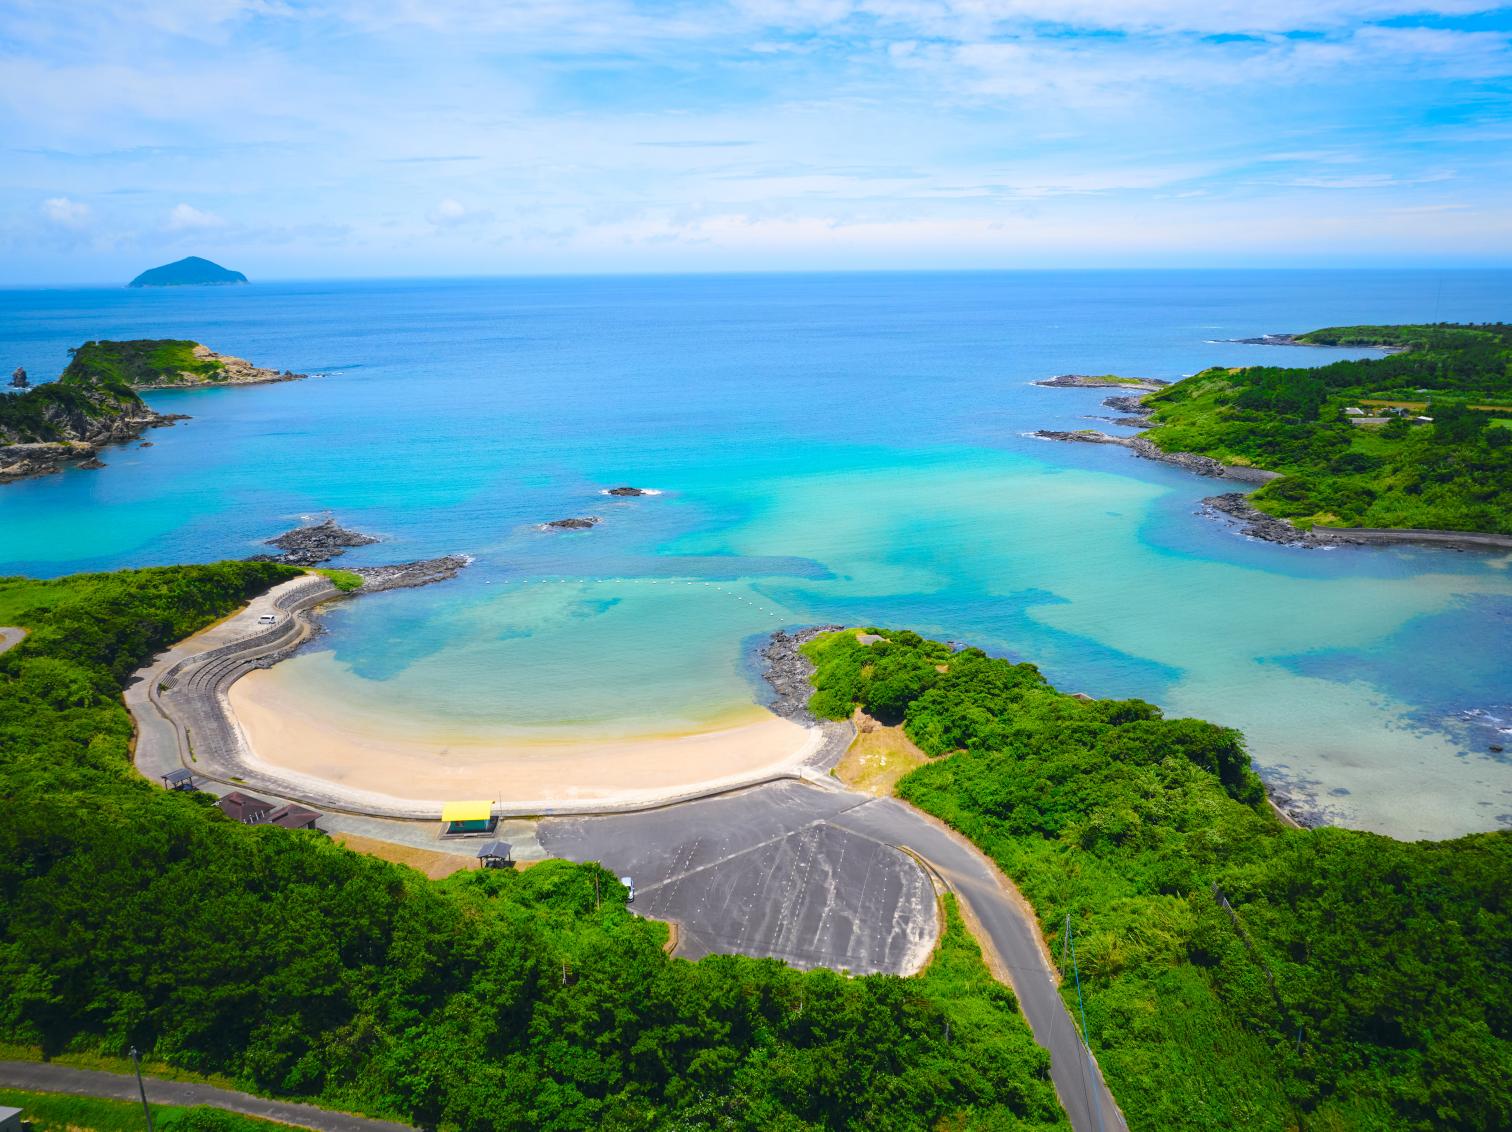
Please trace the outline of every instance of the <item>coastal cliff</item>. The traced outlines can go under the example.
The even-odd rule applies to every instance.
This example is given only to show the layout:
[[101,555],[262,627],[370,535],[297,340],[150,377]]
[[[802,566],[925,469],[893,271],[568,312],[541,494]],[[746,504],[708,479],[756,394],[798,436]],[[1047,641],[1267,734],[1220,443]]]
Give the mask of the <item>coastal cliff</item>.
[[140,438],[144,431],[188,418],[183,414],[164,414],[150,408],[139,395],[141,390],[251,384],[299,379],[302,375],[259,368],[240,358],[222,355],[190,340],[91,341],[72,351],[72,360],[57,380],[0,396],[0,483],[59,471],[69,463],[86,468],[105,466],[97,457],[101,448]]

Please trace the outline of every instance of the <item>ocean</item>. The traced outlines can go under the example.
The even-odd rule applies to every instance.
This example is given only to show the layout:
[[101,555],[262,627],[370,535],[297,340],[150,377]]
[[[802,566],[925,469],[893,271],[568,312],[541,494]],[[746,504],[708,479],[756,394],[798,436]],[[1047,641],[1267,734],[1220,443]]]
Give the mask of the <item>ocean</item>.
[[[0,290],[0,368],[53,377],[88,338],[187,337],[266,366],[319,374],[307,381],[256,387],[150,393],[151,404],[194,419],[102,454],[107,466],[0,486],[0,572],[39,575],[246,556],[295,522],[327,515],[384,539],[338,560],[355,565],[462,552],[475,560],[456,582],[346,602],[313,647],[273,670],[295,696],[405,736],[544,739],[665,734],[720,727],[762,698],[751,649],[771,629],[824,622],[906,627],[1038,664],[1063,690],[1132,697],[1243,729],[1261,772],[1340,823],[1407,837],[1443,837],[1512,824],[1512,762],[1488,748],[1512,722],[1512,556],[1409,548],[1302,550],[1249,541],[1197,512],[1219,485],[1116,449],[1035,441],[1028,431],[1103,426],[1100,391],[1038,388],[1031,381],[1064,372],[1178,378],[1212,364],[1317,364],[1369,352],[1247,346],[1221,340],[1340,324],[1507,318],[1512,271],[1082,271],[619,277],[268,283],[233,288]],[[592,514],[603,521],[588,532],[543,532],[545,521]],[[624,484],[662,493],[623,500],[600,493]]]

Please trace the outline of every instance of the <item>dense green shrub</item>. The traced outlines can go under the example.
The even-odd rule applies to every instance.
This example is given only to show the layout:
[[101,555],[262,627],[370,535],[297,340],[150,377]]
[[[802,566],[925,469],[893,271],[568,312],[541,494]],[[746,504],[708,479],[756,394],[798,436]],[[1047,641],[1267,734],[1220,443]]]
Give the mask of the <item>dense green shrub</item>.
[[[1236,732],[1196,720],[1167,720],[1143,701],[1085,701],[1054,691],[1033,667],[895,634],[870,648],[841,632],[805,646],[817,665],[815,702],[831,715],[843,714],[842,696],[865,703],[874,652],[905,653],[947,669],[904,708],[906,731],[936,759],[901,781],[899,794],[961,830],[995,859],[1031,900],[1053,949],[1071,922],[1092,1044],[1116,1098],[1135,1129],[1504,1129],[1512,1126],[1512,833],[1408,844],[1355,830],[1292,830],[1273,815]],[[1062,987],[1074,1010],[1075,983]]]

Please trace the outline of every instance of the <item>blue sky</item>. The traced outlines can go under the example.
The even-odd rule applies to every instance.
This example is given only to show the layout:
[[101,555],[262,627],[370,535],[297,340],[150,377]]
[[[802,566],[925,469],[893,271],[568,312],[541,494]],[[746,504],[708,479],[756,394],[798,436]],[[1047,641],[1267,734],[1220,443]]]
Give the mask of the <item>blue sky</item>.
[[1466,0],[709,0],[517,0],[0,0],[0,283],[116,281],[183,254],[202,254],[261,278],[618,271],[1133,266],[1508,265],[1512,252],[1512,10]]

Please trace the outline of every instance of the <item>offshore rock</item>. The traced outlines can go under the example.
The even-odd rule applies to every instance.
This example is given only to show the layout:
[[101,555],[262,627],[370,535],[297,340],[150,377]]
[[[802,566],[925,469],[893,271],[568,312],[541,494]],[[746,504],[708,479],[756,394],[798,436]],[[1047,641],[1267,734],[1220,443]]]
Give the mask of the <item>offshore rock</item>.
[[266,554],[253,556],[250,561],[269,561],[298,566],[313,566],[343,554],[347,548],[378,543],[378,538],[342,527],[331,518],[319,523],[297,528],[267,541],[280,550],[280,554]]
[[595,516],[565,518],[548,522],[541,525],[542,530],[582,530],[591,528],[599,524],[603,519]]
[[449,555],[438,558],[383,566],[357,568],[352,571],[365,579],[360,592],[367,593],[400,588],[413,588],[450,580],[473,560],[465,556]]
[[648,490],[631,486],[621,486],[606,490],[605,494],[610,496],[625,497],[637,497],[649,494]]

